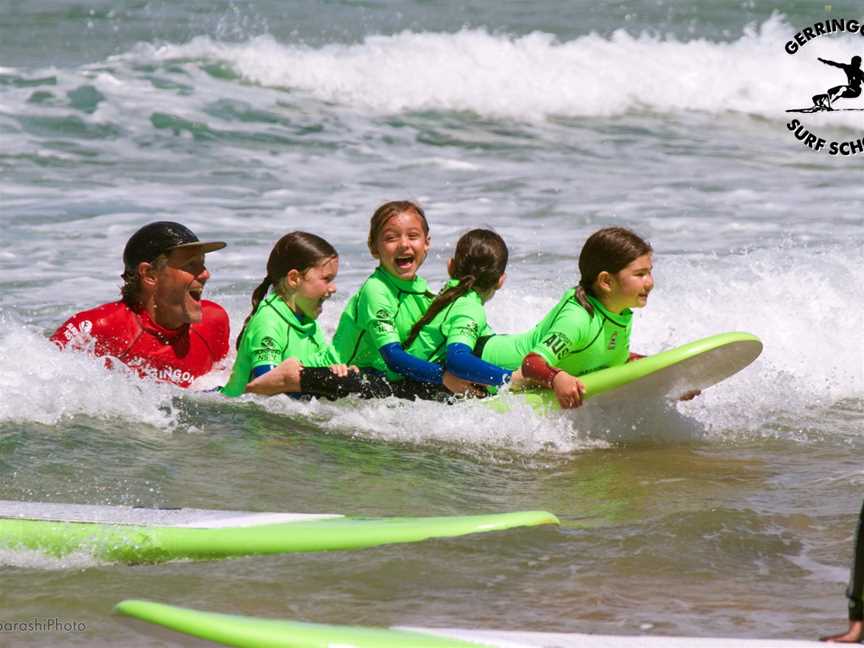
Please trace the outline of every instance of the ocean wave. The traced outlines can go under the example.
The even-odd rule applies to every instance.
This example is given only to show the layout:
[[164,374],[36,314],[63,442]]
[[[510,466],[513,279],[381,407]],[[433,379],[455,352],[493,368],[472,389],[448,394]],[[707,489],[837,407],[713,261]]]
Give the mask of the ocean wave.
[[[856,46],[855,35],[844,34],[815,40],[794,57],[784,52],[784,45],[797,31],[778,13],[761,24],[748,27],[737,41],[718,42],[700,38],[687,41],[645,32],[634,36],[621,28],[608,37],[592,34],[561,42],[552,34],[536,32],[521,37],[478,29],[464,29],[455,33],[404,32],[390,36],[368,36],[359,44],[330,44],[320,47],[280,43],[267,34],[240,44],[219,42],[203,36],[181,45],[142,45],[121,58],[137,62],[218,61],[229,66],[247,82],[303,93],[324,102],[381,114],[417,111],[469,111],[488,117],[535,121],[552,116],[605,117],[635,112],[677,113],[691,110],[711,114],[731,112],[785,119],[785,109],[809,105],[811,96],[843,81],[842,74],[819,63],[816,55],[836,59],[848,58]],[[836,114],[833,123],[849,123],[852,117]]]
[[122,365],[109,369],[102,360],[76,351],[60,350],[50,341],[23,325],[3,318],[0,336],[0,390],[0,423],[32,423],[51,426],[70,421],[79,416],[132,421],[163,430],[174,430],[178,421],[178,411],[173,399],[178,390],[167,385],[139,379]]

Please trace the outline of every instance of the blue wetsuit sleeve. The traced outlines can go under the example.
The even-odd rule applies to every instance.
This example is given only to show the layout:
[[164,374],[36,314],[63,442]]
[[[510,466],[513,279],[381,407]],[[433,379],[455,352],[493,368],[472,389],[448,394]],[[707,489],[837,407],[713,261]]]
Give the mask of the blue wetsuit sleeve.
[[250,381],[263,375],[267,373],[273,369],[275,365],[260,365],[253,369],[250,375]]
[[440,365],[422,360],[404,351],[401,344],[395,342],[380,346],[379,352],[390,370],[403,375],[415,381],[438,384],[442,384],[444,369]]
[[484,361],[473,354],[472,350],[467,344],[455,343],[447,346],[446,364],[447,370],[459,378],[472,382],[490,385],[501,385],[509,381],[512,372]]

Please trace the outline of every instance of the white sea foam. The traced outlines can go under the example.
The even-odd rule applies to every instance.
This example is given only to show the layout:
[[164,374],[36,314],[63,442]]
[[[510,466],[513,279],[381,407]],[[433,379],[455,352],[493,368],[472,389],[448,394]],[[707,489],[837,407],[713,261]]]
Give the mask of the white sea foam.
[[[735,112],[785,120],[785,109],[810,105],[810,97],[844,81],[843,74],[818,62],[817,56],[838,60],[848,59],[858,43],[856,36],[843,33],[814,40],[792,57],[783,48],[797,30],[777,13],[760,25],[748,27],[736,41],[715,42],[702,38],[685,41],[654,34],[633,35],[622,29],[608,37],[592,34],[561,43],[551,34],[535,32],[520,37],[478,29],[464,29],[455,33],[405,32],[391,36],[367,36],[361,44],[332,44],[317,48],[279,42],[270,36],[260,36],[241,44],[226,44],[203,36],[183,45],[143,45],[123,58],[160,61],[197,59],[225,61],[246,79],[264,86],[302,92],[320,100],[382,114],[424,110],[471,111],[481,115],[531,121],[551,116],[609,116],[643,111],[669,113],[696,111],[712,114]],[[857,125],[857,118],[848,115],[831,115],[832,124]]]
[[24,422],[53,425],[80,415],[109,419],[119,418],[168,431],[177,425],[177,414],[173,399],[178,391],[166,385],[140,380],[123,366],[108,370],[102,361],[86,354],[67,350],[61,351],[45,338],[21,325],[4,318],[0,341],[0,422]]

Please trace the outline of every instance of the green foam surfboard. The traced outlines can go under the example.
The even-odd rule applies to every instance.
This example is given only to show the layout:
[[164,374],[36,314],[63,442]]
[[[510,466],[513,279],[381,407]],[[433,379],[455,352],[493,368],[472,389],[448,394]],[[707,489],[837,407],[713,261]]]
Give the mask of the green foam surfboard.
[[76,552],[85,552],[100,560],[134,563],[187,559],[218,559],[252,555],[361,549],[393,543],[406,543],[521,527],[560,523],[553,514],[542,511],[534,511],[462,516],[424,517],[357,518],[325,514],[259,513],[194,509],[147,509],[119,506],[102,506],[0,501],[0,548],[38,551],[58,558]]
[[[763,346],[758,337],[745,332],[729,332],[705,338],[622,365],[599,370],[578,377],[586,386],[584,398],[600,404],[624,400],[649,399],[676,399],[692,390],[703,390],[733,375],[753,362],[761,353]],[[560,409],[552,390],[514,392],[520,402],[526,402],[539,411]],[[510,407],[505,399],[490,399],[489,404],[498,411],[507,411]]]
[[305,623],[205,612],[141,600],[125,600],[114,607],[115,614],[163,627],[184,634],[223,645],[247,648],[407,648],[476,648],[476,643],[438,637],[420,632]]
[[114,612],[125,619],[133,620],[137,629],[152,633],[151,627],[163,628],[218,644],[240,648],[468,648],[482,646],[489,648],[817,648],[819,642],[779,640],[652,636],[615,636],[573,633],[530,632],[444,628],[371,628],[284,621],[205,612],[142,600],[126,600],[115,606]]

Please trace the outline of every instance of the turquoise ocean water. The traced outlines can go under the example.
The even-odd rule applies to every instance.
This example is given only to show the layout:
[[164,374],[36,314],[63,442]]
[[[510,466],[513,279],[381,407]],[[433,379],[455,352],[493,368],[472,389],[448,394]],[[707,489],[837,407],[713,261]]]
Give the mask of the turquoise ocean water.
[[[560,514],[562,527],[346,553],[145,566],[102,565],[83,555],[60,560],[18,551],[0,551],[2,623],[52,617],[87,624],[86,632],[2,635],[9,645],[168,646],[115,622],[109,608],[122,598],[141,597],[212,610],[335,623],[476,627],[595,633],[811,638],[844,626],[844,584],[864,481],[859,454],[864,446],[864,249],[862,159],[808,150],[787,130],[787,112],[844,79],[815,58],[846,59],[864,49],[861,35],[837,34],[813,40],[792,56],[783,47],[802,28],[830,17],[861,18],[854,3],[625,1],[617,2],[233,2],[213,1],[35,2],[0,5],[0,499],[380,515],[438,515],[541,508]],[[743,329],[761,336],[766,349],[755,365],[688,404],[587,415],[496,414],[476,403],[450,407],[428,403],[298,403],[281,399],[232,401],[137,381],[92,359],[56,351],[45,339],[70,313],[117,298],[122,247],[130,233],[150,219],[180,220],[202,237],[229,241],[229,248],[212,255],[206,296],[225,305],[237,331],[274,240],[289,230],[306,229],[327,237],[342,253],[338,295],[326,305],[321,323],[332,333],[343,304],[374,266],[365,248],[367,221],[378,203],[401,197],[421,201],[431,219],[433,247],[421,273],[438,286],[457,237],[470,226],[492,226],[512,249],[508,283],[487,306],[491,322],[502,333],[533,325],[576,279],[578,251],[589,232],[609,224],[629,225],[655,246],[656,289],[636,317],[632,347],[645,354],[718,332]],[[807,116],[808,127],[840,142],[862,137],[864,112]],[[230,364],[199,384],[210,388],[226,380]]]

